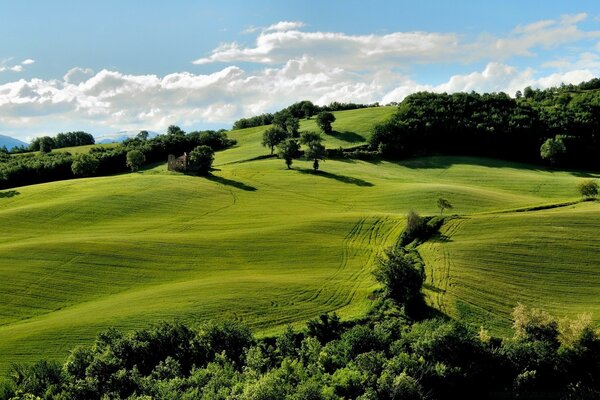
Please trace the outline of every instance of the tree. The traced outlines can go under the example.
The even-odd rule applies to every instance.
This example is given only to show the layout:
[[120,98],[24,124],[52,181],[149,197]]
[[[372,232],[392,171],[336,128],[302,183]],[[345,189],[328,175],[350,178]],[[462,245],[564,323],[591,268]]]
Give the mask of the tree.
[[317,124],[324,133],[329,134],[332,132],[332,128],[331,124],[336,120],[335,116],[330,112],[322,112],[317,115],[316,120]]
[[271,151],[272,155],[275,147],[284,140],[288,137],[287,132],[278,126],[274,126],[266,130],[263,134],[262,145],[265,147],[269,147]]
[[559,157],[566,152],[566,148],[561,138],[557,136],[554,138],[548,138],[542,145],[540,149],[540,154],[542,159],[547,160],[553,165],[554,165]]
[[132,150],[127,153],[126,158],[126,165],[133,171],[137,171],[144,163],[146,159],[144,154],[142,151],[138,150]]
[[300,141],[307,146],[307,150],[305,151],[305,155],[307,159],[313,159],[313,168],[316,172],[319,168],[319,160],[325,159],[326,153],[325,148],[322,144],[322,137],[318,133],[312,132],[304,132],[301,136]]
[[212,167],[212,164],[214,160],[214,152],[212,148],[206,145],[198,146],[191,151],[189,155],[189,165],[191,169],[197,170],[198,175],[208,175]]
[[453,207],[453,206],[449,201],[445,199],[440,197],[437,201],[437,206],[440,210],[440,214],[443,214],[443,211],[446,209],[452,209]]
[[591,179],[587,179],[589,180],[584,180],[580,182],[577,186],[578,191],[584,199],[592,199],[598,196],[599,187],[596,181]]
[[316,110],[316,107],[312,102],[308,101],[304,101],[301,106],[301,110],[304,115],[307,119],[310,119],[314,114]]
[[299,126],[299,120],[294,117],[290,117],[285,120],[285,128],[287,132],[290,137],[296,137],[298,136]]
[[80,154],[75,156],[71,165],[71,169],[74,175],[85,177],[93,175],[97,170],[99,165],[99,161],[93,156],[89,154]]
[[55,146],[55,144],[54,139],[48,136],[44,136],[44,137],[39,138],[39,151],[42,153],[49,153]]
[[174,125],[170,125],[167,130],[167,135],[181,136],[185,135],[185,131],[184,131],[178,126]]
[[147,140],[149,136],[149,132],[145,130],[141,130],[137,135],[136,138],[142,140],[142,141],[146,141]]
[[409,252],[402,249],[396,249],[386,252],[385,257],[379,259],[379,263],[374,272],[375,279],[384,286],[384,291],[385,295],[400,305],[411,306],[417,305],[422,299],[421,294],[421,290],[424,280],[424,273],[422,267]]
[[288,169],[290,169],[294,158],[297,158],[299,155],[300,146],[296,140],[290,138],[282,142],[278,146],[278,156],[284,159]]

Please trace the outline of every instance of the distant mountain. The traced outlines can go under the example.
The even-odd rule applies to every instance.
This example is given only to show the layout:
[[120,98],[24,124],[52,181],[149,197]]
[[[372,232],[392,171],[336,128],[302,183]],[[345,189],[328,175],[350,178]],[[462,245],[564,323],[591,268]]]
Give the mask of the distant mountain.
[[[129,138],[135,137],[140,131],[120,131],[113,133],[104,135],[96,137],[96,143],[98,144],[119,143]],[[159,135],[159,133],[152,131],[148,131],[149,135],[149,138],[153,138]]]
[[11,136],[0,135],[0,147],[5,146],[10,150],[11,148],[24,145],[24,146],[28,146],[28,144],[24,142],[14,138],[10,137]]

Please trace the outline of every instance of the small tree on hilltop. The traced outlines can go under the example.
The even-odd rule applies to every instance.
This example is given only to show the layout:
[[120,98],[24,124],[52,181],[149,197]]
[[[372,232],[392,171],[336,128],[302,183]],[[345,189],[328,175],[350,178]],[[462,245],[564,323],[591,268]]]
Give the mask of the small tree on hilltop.
[[298,157],[300,153],[300,147],[297,141],[293,139],[287,139],[278,145],[278,153],[279,157],[284,159],[288,169],[290,169],[293,162],[293,159]]
[[79,176],[85,177],[93,175],[99,167],[99,161],[93,156],[89,154],[79,154],[74,157],[71,167],[71,169],[74,175]]
[[214,152],[212,148],[206,145],[198,146],[191,151],[189,155],[189,165],[191,169],[195,169],[199,175],[208,175],[212,167],[212,164],[214,160]]
[[446,209],[452,209],[453,207],[453,206],[449,201],[445,199],[440,197],[437,201],[437,206],[440,210],[440,214],[443,214],[443,211]]
[[330,112],[322,112],[317,115],[316,120],[317,124],[324,133],[329,134],[332,132],[332,128],[331,124],[336,120],[335,116]]
[[263,134],[262,145],[271,149],[271,154],[275,153],[274,152],[274,148],[280,143],[285,140],[288,136],[287,132],[283,129],[277,126],[275,126],[266,130]]
[[598,195],[599,187],[596,181],[592,180],[593,179],[590,179],[579,182],[577,186],[578,191],[584,199],[595,199]]
[[144,153],[139,150],[132,150],[127,153],[126,158],[126,165],[134,172],[139,170],[139,169],[144,163],[146,159]]
[[542,145],[540,149],[540,155],[542,159],[549,161],[551,165],[554,165],[558,159],[562,155],[566,152],[566,148],[562,140],[558,135],[554,138],[548,138]]

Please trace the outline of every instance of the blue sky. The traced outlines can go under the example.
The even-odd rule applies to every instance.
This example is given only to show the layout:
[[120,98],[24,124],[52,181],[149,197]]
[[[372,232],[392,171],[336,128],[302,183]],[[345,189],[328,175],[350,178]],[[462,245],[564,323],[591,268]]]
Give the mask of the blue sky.
[[331,101],[380,102],[401,101],[406,95],[419,90],[446,91],[505,91],[510,94],[528,85],[547,87],[565,82],[576,83],[599,75],[600,63],[600,1],[410,1],[305,1],[300,2],[250,1],[97,1],[23,1],[0,2],[0,97],[0,133],[28,140],[35,136],[82,129],[99,137],[120,131],[163,130],[173,122],[187,129],[228,128],[236,118],[274,110],[304,98],[323,104]]

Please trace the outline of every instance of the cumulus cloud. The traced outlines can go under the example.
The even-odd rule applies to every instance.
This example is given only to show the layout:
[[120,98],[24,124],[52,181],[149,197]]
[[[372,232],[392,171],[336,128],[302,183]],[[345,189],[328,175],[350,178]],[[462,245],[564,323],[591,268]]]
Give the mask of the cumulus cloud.
[[17,72],[21,72],[24,70],[24,66],[27,66],[32,64],[36,61],[32,59],[26,59],[21,62],[16,64],[12,63],[13,58],[7,58],[9,59],[0,60],[0,72],[8,71]]
[[[577,25],[587,18],[584,13],[518,26],[503,37],[483,36],[470,40],[457,33],[419,32],[396,32],[383,35],[354,35],[332,32],[307,32],[302,22],[282,21],[267,27],[256,28],[257,36],[255,45],[248,47],[235,43],[224,44],[216,48],[209,56],[196,60],[195,64],[230,63],[209,73],[176,72],[162,76],[152,74],[136,75],[105,69],[98,71],[77,67],[70,70],[60,79],[22,79],[0,85],[0,132],[22,138],[74,129],[86,129],[95,134],[143,129],[164,131],[169,124],[178,124],[187,129],[200,129],[210,124],[226,127],[239,118],[277,110],[293,102],[306,99],[322,105],[333,101],[370,103],[375,102],[386,103],[400,101],[409,94],[425,90],[437,92],[478,91],[504,91],[511,95],[527,86],[544,88],[562,83],[578,83],[600,74],[600,58],[594,46],[598,32],[584,31]],[[567,57],[524,68],[511,65],[510,57],[534,54],[536,49],[575,43],[582,40],[593,41],[586,51],[572,58]],[[421,79],[414,65],[418,63],[462,65],[465,72],[451,76],[444,82],[434,85]],[[6,60],[0,63],[0,70],[31,65],[34,60],[13,64]],[[251,61],[260,65],[244,68],[232,64],[238,61]],[[470,67],[468,62],[486,60],[483,67]]]
[[471,39],[457,33],[425,32],[420,31],[406,32],[397,32],[381,35],[351,35],[343,33],[318,31],[312,32],[298,30],[305,25],[300,22],[281,21],[265,29],[256,29],[251,32],[259,31],[254,46],[246,47],[235,42],[222,44],[213,50],[210,55],[196,59],[193,63],[198,64],[242,62],[250,62],[266,64],[281,64],[292,58],[304,55],[317,58],[344,68],[373,69],[388,65],[410,65],[415,63],[452,62],[468,62],[506,59],[516,55],[531,56],[537,48],[548,48],[585,39],[600,38],[600,31],[584,31],[577,26],[588,17],[586,13],[574,15],[565,15],[558,19],[538,21],[524,26],[518,26],[504,37],[482,36]]

